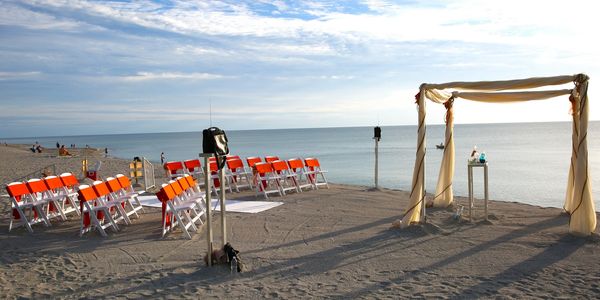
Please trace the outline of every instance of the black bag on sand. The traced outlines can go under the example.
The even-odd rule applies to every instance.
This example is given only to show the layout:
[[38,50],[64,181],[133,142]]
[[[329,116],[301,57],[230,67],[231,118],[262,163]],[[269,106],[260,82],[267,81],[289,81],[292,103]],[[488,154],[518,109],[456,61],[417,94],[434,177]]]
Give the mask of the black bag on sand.
[[237,268],[237,272],[241,272],[243,269],[243,264],[239,255],[239,251],[234,249],[230,244],[231,243],[226,243],[223,248],[228,258],[228,262],[229,262],[231,268],[235,267]]
[[[222,169],[224,165],[226,160],[224,156],[229,154],[228,140],[226,135],[224,131],[216,127],[212,127],[203,130],[203,153],[213,153],[217,161],[218,168]],[[220,159],[219,156],[223,156]]]

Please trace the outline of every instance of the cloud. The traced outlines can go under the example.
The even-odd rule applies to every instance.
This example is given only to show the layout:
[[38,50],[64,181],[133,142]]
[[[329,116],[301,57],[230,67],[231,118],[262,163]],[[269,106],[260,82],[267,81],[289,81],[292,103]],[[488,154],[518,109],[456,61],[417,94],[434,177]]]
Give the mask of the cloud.
[[[444,82],[456,80],[488,80],[585,72],[595,79],[600,72],[600,45],[593,37],[600,21],[595,15],[600,1],[547,1],[543,2],[507,0],[501,3],[470,0],[430,1],[387,1],[383,0],[323,1],[233,0],[169,1],[7,0],[0,3],[0,59],[3,63],[0,75],[0,104],[18,100],[22,105],[53,103],[60,107],[48,107],[47,119],[52,119],[62,110],[75,122],[85,123],[85,118],[94,118],[99,125],[118,116],[138,120],[131,131],[144,131],[143,126],[166,126],[163,121],[190,121],[206,117],[207,98],[220,103],[213,114],[237,128],[261,128],[309,126],[336,126],[370,124],[377,114],[381,114],[385,124],[407,124],[417,119],[412,99],[420,82]],[[186,107],[167,117],[162,112],[165,103],[173,104],[177,98],[177,106]],[[75,101],[90,103],[112,103],[91,112]],[[483,114],[481,120],[497,121],[495,114]],[[143,99],[143,103],[134,103],[116,99]],[[16,111],[26,117],[31,113],[24,109]],[[510,120],[519,120],[519,114],[512,114]],[[592,109],[591,118],[596,118],[600,115]],[[442,111],[436,121],[444,119]]]
[[37,12],[14,5],[10,3],[0,4],[2,8],[0,11],[0,25],[19,26],[31,29],[50,30],[54,30],[73,31],[78,29],[82,24],[69,19],[59,18],[48,14]]
[[127,81],[136,81],[159,80],[174,80],[178,79],[195,80],[210,80],[227,78],[229,77],[217,74],[203,73],[188,73],[166,72],[161,73],[145,72],[139,72],[135,75],[119,77]]
[[32,71],[28,72],[0,72],[0,80],[7,80],[22,79],[29,78],[37,76],[41,74],[41,72],[37,71]]

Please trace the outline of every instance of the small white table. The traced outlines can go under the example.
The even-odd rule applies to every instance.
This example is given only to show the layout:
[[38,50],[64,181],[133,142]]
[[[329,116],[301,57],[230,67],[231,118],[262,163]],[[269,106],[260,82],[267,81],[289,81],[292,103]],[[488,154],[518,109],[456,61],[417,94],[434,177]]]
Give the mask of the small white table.
[[468,191],[469,197],[468,195],[469,201],[469,221],[472,222],[472,212],[474,199],[473,194],[473,168],[478,167],[483,167],[484,171],[484,206],[485,220],[488,221],[488,197],[489,199],[488,192],[488,162],[483,163],[475,162],[468,162]]

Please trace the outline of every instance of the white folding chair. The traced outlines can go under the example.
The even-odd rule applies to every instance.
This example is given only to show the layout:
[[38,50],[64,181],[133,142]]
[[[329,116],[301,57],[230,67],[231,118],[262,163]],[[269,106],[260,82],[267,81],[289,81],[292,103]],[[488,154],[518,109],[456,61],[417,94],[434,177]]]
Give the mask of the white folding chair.
[[272,167],[275,172],[279,177],[278,182],[279,180],[279,184],[282,194],[285,195],[289,191],[295,191],[299,194],[300,190],[296,182],[297,176],[295,173],[291,172],[286,161],[280,160],[276,160],[271,162]]

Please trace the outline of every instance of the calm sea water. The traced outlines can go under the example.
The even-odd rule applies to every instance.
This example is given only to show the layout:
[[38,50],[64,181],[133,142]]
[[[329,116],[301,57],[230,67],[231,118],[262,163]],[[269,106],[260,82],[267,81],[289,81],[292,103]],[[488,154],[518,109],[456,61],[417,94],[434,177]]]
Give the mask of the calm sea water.
[[[562,207],[571,153],[571,123],[540,123],[455,125],[456,167],[454,182],[455,195],[467,196],[467,169],[466,160],[475,144],[480,151],[485,151],[489,161],[489,190],[491,199],[522,202],[542,206]],[[227,131],[231,152],[242,157],[253,156],[277,155],[282,158],[301,157],[318,157],[324,169],[328,170],[328,180],[332,182],[370,186],[374,184],[374,146],[372,126],[349,128],[290,129],[266,130]],[[32,144],[36,141],[47,147],[53,147],[57,141],[66,145],[75,144],[79,147],[86,145],[99,148],[109,147],[109,155],[129,159],[138,156],[144,156],[153,161],[158,161],[163,150],[168,160],[183,160],[197,157],[201,149],[201,132],[185,132],[181,133],[164,133],[80,136],[3,139],[10,143]],[[379,175],[380,186],[397,189],[410,190],[416,145],[416,126],[382,127],[382,139],[379,145],[380,160]],[[428,192],[434,193],[442,155],[442,151],[434,147],[444,139],[444,125],[429,125],[427,131],[426,187]],[[600,122],[590,122],[588,137],[590,172],[593,180],[592,185],[596,208],[600,203],[600,194],[594,189],[600,182]],[[475,197],[483,197],[483,170],[475,170]]]

